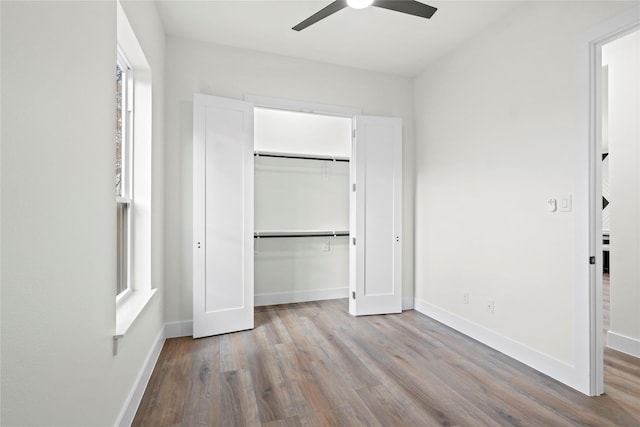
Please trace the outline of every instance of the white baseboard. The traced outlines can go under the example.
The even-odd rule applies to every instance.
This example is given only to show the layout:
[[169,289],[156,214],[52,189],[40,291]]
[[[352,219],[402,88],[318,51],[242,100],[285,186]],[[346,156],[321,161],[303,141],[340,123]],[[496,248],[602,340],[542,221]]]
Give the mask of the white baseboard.
[[414,298],[403,298],[402,301],[402,310],[409,310],[414,309]]
[[166,323],[164,326],[164,337],[165,339],[181,337],[189,336],[193,336],[193,321],[182,321],[180,322],[176,322]]
[[264,294],[256,294],[254,297],[254,302],[255,306],[259,306],[283,304],[292,303],[323,300],[344,298],[348,298],[348,287],[342,288],[334,288],[317,290],[288,292]]
[[622,335],[608,330],[607,337],[607,346],[615,350],[640,358],[640,340]]
[[140,371],[117,419],[115,426],[122,427],[129,427],[134,418],[150,378],[159,356],[165,340],[164,335],[164,328],[162,328],[157,337],[150,351],[145,363]]
[[415,299],[415,310],[468,336],[500,352],[545,374],[573,388],[578,388],[574,380],[575,370],[572,365],[554,358],[484,327],[434,305],[428,303],[419,299]]

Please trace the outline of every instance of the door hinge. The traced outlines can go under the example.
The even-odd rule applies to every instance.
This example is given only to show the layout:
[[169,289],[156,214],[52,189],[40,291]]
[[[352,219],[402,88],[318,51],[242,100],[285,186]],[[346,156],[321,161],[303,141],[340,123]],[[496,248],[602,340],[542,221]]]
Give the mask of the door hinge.
[[591,265],[595,265],[596,263],[596,257],[594,256],[590,256],[589,259],[589,264]]
[[352,244],[355,245],[356,245],[356,239],[354,236],[352,239]]
[[354,184],[356,183],[352,184],[352,191],[355,192],[356,190],[356,184]]
[[352,136],[355,140],[356,135],[356,131],[354,128],[352,131]]
[[356,299],[356,292],[354,291],[352,291],[352,299],[356,300],[354,299]]

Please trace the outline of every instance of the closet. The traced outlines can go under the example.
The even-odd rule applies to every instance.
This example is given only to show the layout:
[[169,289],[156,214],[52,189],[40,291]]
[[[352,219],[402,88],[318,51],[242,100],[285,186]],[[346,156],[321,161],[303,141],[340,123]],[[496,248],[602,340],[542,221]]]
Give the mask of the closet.
[[253,306],[332,298],[348,297],[349,313],[355,315],[401,313],[402,285],[402,123],[398,118],[362,116],[339,109],[334,115],[323,106],[300,107],[299,103],[285,102],[286,107],[265,105],[261,100],[243,101],[200,94],[194,94],[193,115],[193,338],[254,328]]
[[347,297],[349,285],[349,164],[352,130],[352,118],[264,108],[254,108],[254,289],[256,306]]

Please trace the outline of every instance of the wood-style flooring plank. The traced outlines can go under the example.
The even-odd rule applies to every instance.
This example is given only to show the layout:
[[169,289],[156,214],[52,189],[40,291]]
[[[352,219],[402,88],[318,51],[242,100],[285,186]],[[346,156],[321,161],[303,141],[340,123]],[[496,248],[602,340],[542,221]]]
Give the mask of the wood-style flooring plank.
[[587,397],[552,379],[415,311],[406,311],[398,315],[353,317],[348,314],[346,299],[256,308],[255,330],[200,339],[182,338],[167,340],[134,420],[133,426],[267,426],[271,427],[310,426],[596,426],[640,427],[640,360],[609,349],[605,350],[605,395],[593,398]]
[[147,387],[147,391],[153,391],[152,396],[148,404],[138,410],[142,420],[152,418],[154,422],[144,422],[140,425],[161,427],[170,426],[180,423],[183,419],[187,387],[167,387],[166,384],[183,383],[182,378],[191,377],[190,366],[190,353],[192,348],[193,340],[189,338],[179,338],[170,343],[165,343],[152,377]]
[[211,420],[211,422],[219,422],[223,426],[253,426],[260,425],[259,409],[255,398],[254,387],[251,375],[248,369],[228,371],[223,373],[223,380],[221,398],[221,413],[218,419]]
[[186,402],[184,409],[183,424],[195,427],[209,427],[211,419],[215,418],[221,411],[222,387],[223,379],[220,369],[219,346],[219,340],[208,338],[203,338],[192,343],[190,380],[188,384]]

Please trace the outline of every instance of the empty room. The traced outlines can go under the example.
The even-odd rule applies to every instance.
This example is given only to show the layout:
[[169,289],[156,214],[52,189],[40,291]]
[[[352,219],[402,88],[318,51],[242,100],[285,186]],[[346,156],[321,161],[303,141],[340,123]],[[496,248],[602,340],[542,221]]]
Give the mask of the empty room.
[[640,426],[640,33],[640,1],[273,0],[237,1],[4,1],[0,1],[0,279],[0,426],[437,426]]

